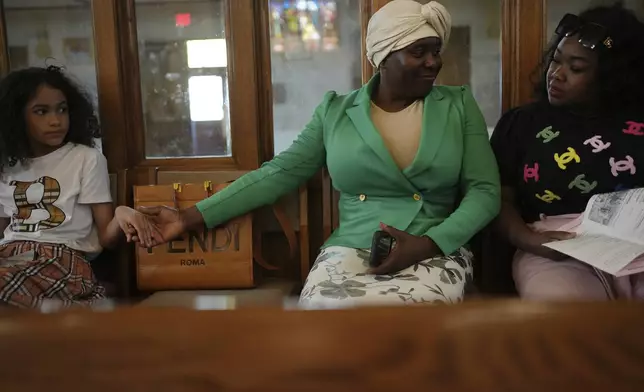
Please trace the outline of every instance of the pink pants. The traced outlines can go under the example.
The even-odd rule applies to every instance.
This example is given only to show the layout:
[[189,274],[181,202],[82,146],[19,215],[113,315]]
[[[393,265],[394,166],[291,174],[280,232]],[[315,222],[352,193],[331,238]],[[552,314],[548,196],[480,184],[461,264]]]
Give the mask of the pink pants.
[[[644,299],[644,273],[621,277],[616,277],[602,272],[584,263],[571,258],[563,261],[555,261],[519,250],[515,255],[513,261],[513,275],[516,287],[521,297],[530,300],[598,300],[621,299]],[[579,214],[545,217],[541,220],[530,225],[535,231],[545,231],[570,230],[580,223]]]

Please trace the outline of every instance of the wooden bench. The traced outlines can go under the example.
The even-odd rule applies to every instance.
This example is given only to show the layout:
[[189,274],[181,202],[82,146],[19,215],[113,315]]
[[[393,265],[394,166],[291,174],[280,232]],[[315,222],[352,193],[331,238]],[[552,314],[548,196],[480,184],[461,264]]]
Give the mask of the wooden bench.
[[153,294],[140,302],[138,306],[151,307],[159,307],[186,308],[204,310],[220,310],[237,309],[251,307],[274,307],[281,308],[286,300],[296,296],[297,282],[280,279],[267,279],[261,285],[254,289],[230,290],[192,290],[160,291]]
[[5,354],[0,357],[0,382],[3,391],[29,392],[52,391],[135,391],[139,392],[190,391],[373,391],[526,392],[561,391],[572,392],[641,391],[644,384],[644,305],[634,303],[546,304],[501,301],[447,306],[361,309],[337,311],[284,311],[273,309],[254,309],[213,312],[140,308],[121,309],[111,312],[81,312],[44,315],[24,313],[0,315],[0,346]]

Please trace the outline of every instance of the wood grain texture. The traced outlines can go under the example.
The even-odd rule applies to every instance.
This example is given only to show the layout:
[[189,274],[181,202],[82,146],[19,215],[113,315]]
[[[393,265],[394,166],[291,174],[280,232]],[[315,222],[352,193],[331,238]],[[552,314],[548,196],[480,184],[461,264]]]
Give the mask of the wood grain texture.
[[456,392],[467,391],[640,391],[644,382],[644,340],[641,333],[644,322],[644,306],[635,304],[595,304],[545,305],[511,302],[495,302],[455,306],[316,312],[286,312],[267,309],[213,312],[200,312],[185,310],[130,309],[102,313],[77,313],[46,315],[8,315],[0,320],[0,346],[7,355],[0,356],[0,380],[5,391],[154,391],[389,391],[432,390]]
[[274,157],[274,134],[273,111],[273,94],[272,71],[270,25],[271,21],[270,6],[270,1],[254,1],[255,12],[254,17],[258,35],[256,49],[256,53],[257,61],[255,65],[258,83],[258,117],[260,120],[257,130],[260,143],[261,163],[270,160]]
[[[99,2],[93,2],[92,9],[97,80],[98,100],[101,126],[103,135],[102,140],[103,151],[107,158],[109,171],[116,172],[128,168],[129,159],[127,146],[134,142],[135,133],[125,132],[128,120],[126,110],[123,104],[126,99],[126,84],[128,72],[124,74],[123,59],[121,55],[121,40],[119,34],[119,3],[115,0],[106,0]],[[137,67],[130,67],[131,71]]]
[[1,6],[3,4],[0,0],[0,65],[0,77],[3,77],[9,73],[11,69],[9,51],[8,41],[6,27],[4,6]]
[[531,101],[533,96],[533,87],[532,76],[541,59],[545,44],[546,0],[502,0],[502,43],[501,47],[502,57],[502,110],[505,111],[511,108],[525,104]]
[[226,23],[226,33],[229,61],[229,68],[230,108],[233,158],[238,169],[249,170],[258,168],[260,164],[260,153],[258,133],[259,122],[258,111],[258,97],[260,93],[258,86],[258,77],[255,66],[262,60],[257,58],[257,44],[259,31],[254,18],[254,0],[227,0],[226,5],[227,18]]

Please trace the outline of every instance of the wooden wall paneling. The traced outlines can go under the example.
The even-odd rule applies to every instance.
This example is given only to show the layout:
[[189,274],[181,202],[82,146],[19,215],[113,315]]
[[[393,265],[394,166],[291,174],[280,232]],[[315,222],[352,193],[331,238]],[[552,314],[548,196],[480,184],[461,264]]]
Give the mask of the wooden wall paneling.
[[255,0],[227,0],[226,5],[227,16],[226,33],[229,55],[229,81],[230,89],[232,141],[233,157],[238,168],[244,170],[250,170],[258,168],[260,164],[259,139],[257,133],[260,123],[258,115],[258,105],[257,98],[260,94],[258,87],[258,77],[256,73],[256,67],[260,60],[256,56],[257,38],[260,34],[254,18]]
[[547,8],[546,0],[502,0],[502,107],[503,111],[530,102],[533,95],[533,89],[532,76],[541,59],[545,42],[545,33],[547,20],[546,16]]
[[0,0],[0,77],[3,77],[10,72],[10,61],[8,44],[6,27],[4,7],[4,1]]
[[270,5],[268,0],[260,0],[255,2],[255,23],[258,32],[257,36],[256,55],[256,70],[258,81],[258,117],[260,120],[257,128],[259,133],[258,138],[260,145],[260,161],[264,162],[272,159],[274,155],[273,103],[272,84],[272,73],[270,32]]
[[122,0],[106,0],[93,2],[92,7],[94,34],[99,111],[103,136],[102,140],[103,150],[108,160],[108,167],[110,171],[115,173],[129,167],[128,151],[127,146],[131,143],[128,139],[131,133],[127,132],[127,123],[124,105],[126,101],[122,72],[122,59],[120,54],[118,5]]
[[[145,160],[145,127],[142,106],[139,59],[135,5],[134,0],[113,0],[118,1],[117,8],[117,19],[119,23],[119,29],[118,44],[120,49],[121,59],[120,65],[122,74],[121,78],[124,92],[123,105],[127,110],[125,127],[121,130],[123,135],[121,139],[125,143],[128,159],[128,167],[133,168]],[[130,178],[136,179],[139,173],[135,171]]]

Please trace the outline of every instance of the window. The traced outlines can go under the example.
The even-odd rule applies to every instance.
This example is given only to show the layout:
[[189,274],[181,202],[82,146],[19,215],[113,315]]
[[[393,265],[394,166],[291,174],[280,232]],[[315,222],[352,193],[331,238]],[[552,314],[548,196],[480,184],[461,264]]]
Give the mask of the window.
[[186,2],[155,2],[136,0],[137,29],[140,69],[141,99],[145,131],[145,156],[149,159],[193,157],[227,157],[232,155],[228,68],[228,52],[226,32],[225,0],[209,0]]
[[360,1],[354,0],[317,0],[313,1],[269,0],[269,12],[273,97],[273,121],[275,154],[289,147],[309,120],[316,107],[321,101],[325,92],[333,90],[343,94],[361,87],[362,58],[361,46]]

